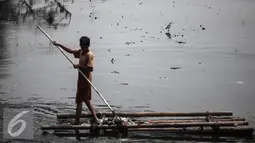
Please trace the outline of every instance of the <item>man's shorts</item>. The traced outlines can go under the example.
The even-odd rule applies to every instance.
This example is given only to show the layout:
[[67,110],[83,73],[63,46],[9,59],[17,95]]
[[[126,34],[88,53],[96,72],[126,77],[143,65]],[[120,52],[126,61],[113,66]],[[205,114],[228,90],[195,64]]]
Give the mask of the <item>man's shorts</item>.
[[84,102],[92,100],[91,99],[91,87],[87,87],[89,88],[77,88],[76,97],[76,103]]

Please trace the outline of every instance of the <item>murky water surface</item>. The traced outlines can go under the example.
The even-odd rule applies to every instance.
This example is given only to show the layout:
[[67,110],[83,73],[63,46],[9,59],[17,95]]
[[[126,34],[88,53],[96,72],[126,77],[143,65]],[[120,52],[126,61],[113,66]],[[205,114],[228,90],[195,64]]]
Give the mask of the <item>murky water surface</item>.
[[[2,22],[0,36],[0,99],[11,107],[36,109],[35,116],[35,141],[56,142],[77,142],[73,139],[67,139],[50,136],[41,136],[39,126],[53,124],[57,113],[74,113],[75,109],[74,97],[76,90],[77,71],[73,69],[71,65],[64,57],[35,26],[40,25],[52,38],[72,48],[79,48],[78,39],[85,34],[92,39],[91,49],[95,55],[95,70],[93,74],[93,83],[116,111],[161,111],[176,112],[209,111],[233,111],[234,115],[245,117],[251,125],[255,126],[255,109],[253,105],[255,89],[255,53],[254,44],[255,30],[254,25],[255,5],[254,1],[248,0],[243,1],[239,0],[197,0],[193,1],[183,0],[178,1],[168,0],[106,0],[102,1],[98,0],[76,0],[73,2],[65,2],[66,7],[72,14],[71,19],[65,18],[61,14],[57,16],[54,26],[49,26],[46,21],[42,19],[43,15],[39,13],[35,20],[29,15],[16,24],[12,22]],[[165,140],[156,138],[162,136],[156,134],[154,139],[142,139],[153,135],[148,134],[138,139],[133,138],[127,139],[103,138],[83,139],[88,142],[174,142],[175,138]],[[109,111],[97,94],[94,91],[92,102],[98,112]],[[165,29],[169,22],[173,22],[170,29],[171,39],[165,34],[169,30]],[[34,6],[40,7],[45,2],[37,1]],[[71,60],[77,61],[70,55]],[[88,110],[84,106],[84,111]]]

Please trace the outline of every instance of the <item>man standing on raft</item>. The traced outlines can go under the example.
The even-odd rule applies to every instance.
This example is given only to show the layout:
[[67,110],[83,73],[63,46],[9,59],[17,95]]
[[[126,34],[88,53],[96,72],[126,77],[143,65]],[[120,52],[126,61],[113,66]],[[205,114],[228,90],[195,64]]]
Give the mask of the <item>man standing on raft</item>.
[[[92,81],[92,73],[94,65],[93,61],[94,57],[93,53],[89,50],[90,44],[90,40],[88,37],[84,36],[83,35],[80,39],[80,48],[82,49],[74,50],[70,49],[54,41],[53,44],[60,47],[67,52],[74,55],[75,58],[79,58],[79,64],[74,64],[73,66],[75,69],[78,68],[82,71],[85,76],[91,81]],[[100,123],[96,115],[92,105],[91,102],[91,86],[87,80],[83,77],[81,73],[79,73],[78,78],[77,86],[76,101],[77,106],[76,109],[76,116],[75,123],[73,124],[77,125],[80,124],[80,118],[82,110],[82,102],[86,102],[85,103],[92,114],[95,122],[98,124],[100,124]]]

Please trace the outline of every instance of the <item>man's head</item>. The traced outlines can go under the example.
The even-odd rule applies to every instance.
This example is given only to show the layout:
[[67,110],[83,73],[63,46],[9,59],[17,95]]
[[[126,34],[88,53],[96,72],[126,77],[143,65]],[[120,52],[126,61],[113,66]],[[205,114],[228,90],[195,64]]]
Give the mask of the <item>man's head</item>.
[[90,38],[86,37],[87,36],[82,36],[80,39],[80,45],[81,49],[85,49],[89,48],[90,44]]

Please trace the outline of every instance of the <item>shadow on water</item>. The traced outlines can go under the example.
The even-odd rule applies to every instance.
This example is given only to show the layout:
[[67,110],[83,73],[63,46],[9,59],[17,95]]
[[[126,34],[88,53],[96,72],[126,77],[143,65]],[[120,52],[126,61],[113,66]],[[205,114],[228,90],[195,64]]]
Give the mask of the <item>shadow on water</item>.
[[[0,4],[0,80],[8,75],[8,65],[10,62],[8,51],[5,39],[5,36],[4,38],[7,28],[6,30],[6,25],[10,19],[9,16],[10,11],[9,10],[9,1],[1,1]],[[1,86],[0,84],[0,88],[1,90]]]

